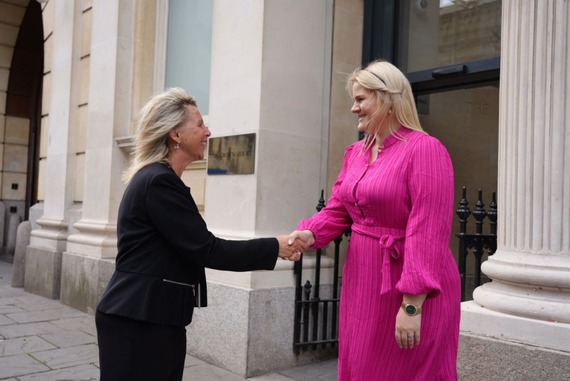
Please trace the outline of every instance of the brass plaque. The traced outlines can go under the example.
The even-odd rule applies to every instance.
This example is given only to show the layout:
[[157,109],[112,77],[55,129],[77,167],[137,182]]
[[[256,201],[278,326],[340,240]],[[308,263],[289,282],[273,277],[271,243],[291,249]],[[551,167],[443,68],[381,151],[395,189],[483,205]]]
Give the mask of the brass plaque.
[[212,175],[245,174],[254,174],[256,133],[248,134],[214,138],[209,138],[208,161],[208,165],[207,174]]

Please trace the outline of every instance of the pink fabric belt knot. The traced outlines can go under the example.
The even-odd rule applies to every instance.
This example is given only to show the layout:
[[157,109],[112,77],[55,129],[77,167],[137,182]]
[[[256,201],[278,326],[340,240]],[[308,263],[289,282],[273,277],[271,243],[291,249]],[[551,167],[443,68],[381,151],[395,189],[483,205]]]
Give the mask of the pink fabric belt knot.
[[381,253],[383,253],[382,264],[382,280],[380,294],[384,294],[391,289],[391,261],[399,261],[403,251],[403,247],[405,234],[405,230],[379,227],[361,225],[359,224],[353,224],[351,228],[353,233],[364,235],[374,239],[378,240],[379,246],[382,248]]

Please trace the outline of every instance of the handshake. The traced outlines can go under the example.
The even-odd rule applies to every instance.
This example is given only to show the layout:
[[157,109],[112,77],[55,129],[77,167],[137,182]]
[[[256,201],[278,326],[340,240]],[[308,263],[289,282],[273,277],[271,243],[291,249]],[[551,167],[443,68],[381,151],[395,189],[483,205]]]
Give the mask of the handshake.
[[292,232],[289,236],[283,235],[276,237],[279,243],[279,257],[291,261],[298,261],[301,257],[302,252],[315,243],[315,239],[313,233],[309,230],[298,231],[297,230]]

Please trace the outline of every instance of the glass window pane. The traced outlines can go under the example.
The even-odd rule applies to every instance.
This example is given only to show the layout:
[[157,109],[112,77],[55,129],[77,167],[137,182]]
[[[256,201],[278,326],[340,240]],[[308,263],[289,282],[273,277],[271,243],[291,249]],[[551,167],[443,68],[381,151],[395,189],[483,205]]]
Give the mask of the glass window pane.
[[[418,96],[418,111],[421,124],[425,131],[437,138],[445,145],[451,156],[454,168],[455,184],[455,206],[457,206],[461,196],[462,187],[466,186],[471,198],[469,201],[472,209],[474,202],[470,201],[475,197],[478,189],[482,189],[486,198],[485,204],[488,204],[491,192],[497,190],[498,166],[498,135],[499,113],[499,82],[482,87],[453,90]],[[454,232],[458,232],[458,227],[454,225]],[[454,224],[458,223],[454,218]]]
[[[454,169],[455,187],[455,196],[454,209],[458,208],[459,202],[462,197],[462,187],[466,186],[468,206],[473,212],[478,196],[478,191],[482,190],[482,200],[487,210],[492,198],[492,192],[497,191],[498,167],[499,82],[480,87],[446,91],[418,96],[418,111],[422,127],[431,135],[439,139],[447,149],[451,157]],[[466,300],[472,300],[473,284],[473,274],[475,267],[474,256],[468,254],[467,259],[466,292]],[[452,230],[451,248],[458,259],[458,241],[455,236],[460,229],[458,216],[454,214]],[[475,226],[472,216],[471,221],[467,226],[467,234],[475,234]],[[489,234],[487,223],[484,228],[484,233]],[[482,260],[488,259],[486,252]]]
[[500,56],[501,8],[502,0],[415,0],[401,2],[398,38],[398,66],[405,72],[412,72],[492,57]]
[[165,87],[181,87],[185,89],[196,98],[200,110],[203,115],[207,115],[209,110],[210,65],[211,55],[212,23],[212,0],[170,0],[169,5]]

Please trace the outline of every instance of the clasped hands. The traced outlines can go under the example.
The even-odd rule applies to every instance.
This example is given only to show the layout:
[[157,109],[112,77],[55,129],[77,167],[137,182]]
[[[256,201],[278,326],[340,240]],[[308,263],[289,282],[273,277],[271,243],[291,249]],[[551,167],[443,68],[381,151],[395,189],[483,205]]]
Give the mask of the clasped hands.
[[296,230],[289,235],[282,235],[277,237],[279,244],[279,257],[291,261],[298,261],[301,257],[302,253],[309,247],[314,244],[315,240],[313,233],[309,230],[300,231]]

